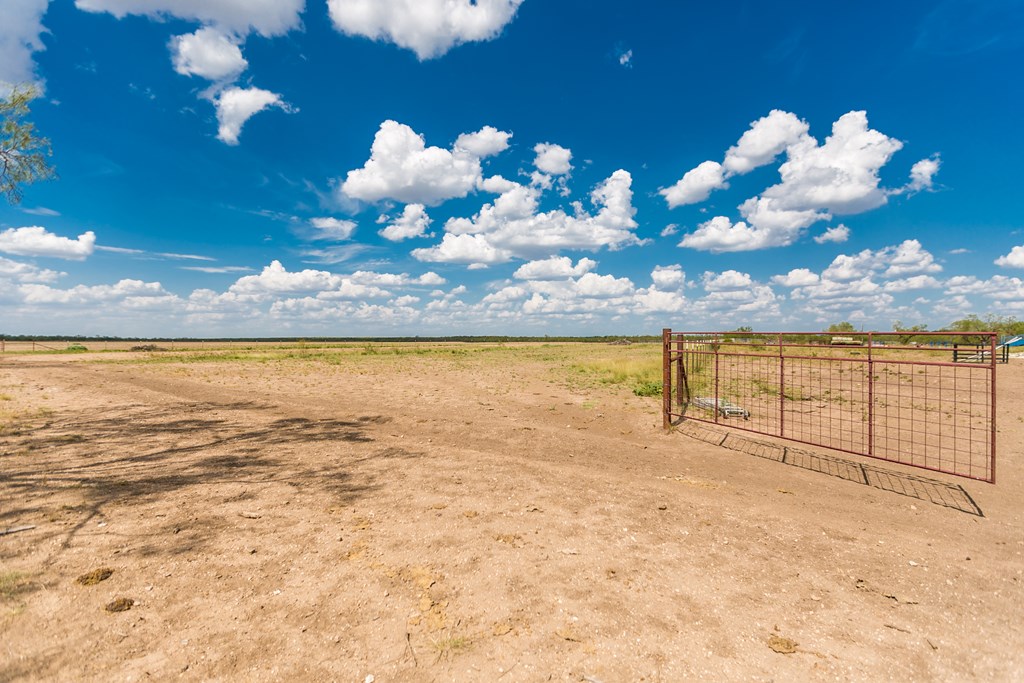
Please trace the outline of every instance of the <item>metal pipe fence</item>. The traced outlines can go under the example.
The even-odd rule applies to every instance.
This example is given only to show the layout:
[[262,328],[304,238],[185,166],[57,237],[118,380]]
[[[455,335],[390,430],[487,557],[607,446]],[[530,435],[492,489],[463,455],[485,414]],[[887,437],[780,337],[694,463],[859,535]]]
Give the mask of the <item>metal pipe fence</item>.
[[[995,483],[996,334],[974,332],[968,337],[946,333],[917,333],[912,343],[899,333],[856,333],[840,336],[818,333],[675,332],[663,330],[663,414],[666,429],[684,419],[727,425],[732,428],[988,482]],[[963,345],[980,348],[970,362],[964,362]]]

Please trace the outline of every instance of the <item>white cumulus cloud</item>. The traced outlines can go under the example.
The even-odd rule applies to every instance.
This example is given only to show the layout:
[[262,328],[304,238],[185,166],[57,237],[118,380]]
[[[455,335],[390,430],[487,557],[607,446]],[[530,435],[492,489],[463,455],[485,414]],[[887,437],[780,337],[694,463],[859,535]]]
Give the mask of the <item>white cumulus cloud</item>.
[[979,294],[1003,302],[1024,302],[1024,282],[1021,278],[996,275],[986,280],[982,280],[974,276],[956,276],[949,279],[945,284],[947,294],[961,295],[966,294]]
[[832,314],[839,312],[860,311],[860,312],[871,311],[877,312],[886,309],[894,300],[891,294],[885,293],[880,285],[866,277],[859,279],[842,282],[824,279],[817,284],[795,288],[790,297],[795,301],[807,301],[817,312]]
[[417,277],[413,277],[406,273],[397,274],[391,273],[379,273],[371,271],[356,271],[350,276],[352,281],[356,283],[397,288],[421,286],[437,286],[446,284],[446,280],[435,272],[429,271]]
[[93,253],[96,239],[95,235],[91,230],[80,235],[74,240],[51,233],[42,227],[32,226],[30,227],[11,228],[0,232],[0,252],[21,256],[36,257],[50,257],[68,260],[83,260]]
[[709,292],[750,288],[753,284],[752,278],[749,274],[740,272],[735,270],[727,270],[720,273],[715,273],[710,271],[704,272],[701,279],[705,290]]
[[808,143],[809,125],[791,113],[773,109],[769,115],[751,123],[750,127],[741,137],[737,144],[727,150],[723,165],[730,175],[743,174],[770,163],[780,154],[794,146]]
[[22,83],[35,82],[39,85],[36,75],[36,66],[33,60],[33,53],[46,49],[40,37],[46,30],[41,21],[48,8],[49,0],[8,0],[0,10],[0,97],[5,97],[10,93],[12,86]]
[[994,261],[995,264],[1002,267],[1024,268],[1024,246],[1014,246],[1008,254],[1001,256]]
[[819,276],[815,273],[806,268],[791,269],[786,275],[776,275],[771,278],[771,282],[787,287],[794,287],[807,286],[817,284],[820,280]]
[[439,57],[455,46],[463,43],[489,40],[498,36],[504,27],[513,19],[522,0],[327,0],[328,12],[336,28],[346,34],[364,36],[373,40],[386,41],[411,50],[422,60]]
[[325,271],[309,269],[289,273],[279,261],[274,260],[257,275],[244,276],[235,282],[228,290],[229,294],[263,298],[273,295],[291,295],[305,293],[314,293],[321,299],[354,299],[391,296],[389,292],[375,286],[355,282],[351,277],[345,277]]
[[906,240],[899,245],[879,251],[880,257],[887,266],[883,274],[887,277],[899,277],[919,273],[932,273],[939,272],[943,269],[935,260],[932,254],[923,248],[919,240]]
[[925,190],[932,190],[934,183],[934,177],[940,169],[941,165],[941,159],[938,154],[936,156],[921,160],[914,164],[910,172],[910,182],[903,188],[895,193],[901,193],[906,192],[911,194]]
[[653,282],[658,289],[665,290],[679,290],[685,285],[685,273],[680,265],[676,264],[667,266],[656,266],[651,273],[651,277]]
[[408,126],[392,120],[386,120],[381,124],[372,144],[370,156],[362,168],[350,171],[340,189],[345,196],[372,202],[389,199],[409,204],[420,204],[434,206],[448,199],[465,196],[482,182],[481,157],[496,153],[506,148],[509,134],[487,127],[476,133],[460,136],[452,150],[426,146],[424,139]]
[[658,191],[666,198],[669,208],[702,202],[707,199],[714,190],[728,187],[722,165],[714,161],[705,161],[686,173],[675,185]]
[[495,175],[482,180],[479,185],[480,189],[495,194],[505,194],[518,187],[519,183],[506,179],[499,175]]
[[770,236],[763,231],[758,231],[744,222],[740,221],[734,224],[728,217],[718,216],[699,225],[697,230],[684,236],[677,246],[707,251],[718,252],[737,251],[758,249],[777,245],[770,242]]
[[[861,213],[885,204],[889,195],[901,192],[880,187],[879,172],[903,146],[902,142],[869,128],[865,111],[852,111],[842,116],[832,125],[832,134],[821,144],[808,133],[808,125],[791,113],[774,110],[766,117],[754,122],[735,145],[727,151],[723,164],[709,160],[687,173],[676,185],[661,191],[670,207],[702,201],[714,190],[726,187],[728,178],[770,163],[784,154],[786,159],[778,168],[781,181],[742,203],[738,208],[744,220],[734,222],[726,216],[718,216],[704,223],[680,242],[680,246],[717,252],[754,250],[793,244],[812,223],[839,215]],[[931,185],[931,178],[938,169],[938,157],[916,164],[911,176],[920,188]],[[819,237],[818,241],[840,241],[845,233],[837,227]]]
[[130,304],[135,301],[157,298],[175,298],[157,282],[147,282],[131,279],[123,279],[113,285],[99,285],[91,286],[79,285],[69,289],[58,289],[42,284],[26,284],[19,288],[26,304],[47,304],[51,305],[70,304],[77,305],[118,302]]
[[778,318],[780,314],[778,298],[772,289],[764,284],[735,288],[715,289],[694,303],[694,310],[712,318],[721,324],[725,321],[741,320],[748,323],[751,319],[773,320]]
[[650,288],[645,290],[641,290],[636,293],[632,306],[635,311],[645,314],[666,313],[675,313],[682,312],[688,305],[687,299],[680,293],[673,291],[666,291],[655,288]]
[[480,304],[490,312],[499,311],[508,316],[544,317],[589,319],[596,314],[608,315],[637,308],[636,295],[647,290],[638,292],[629,278],[588,272],[576,278],[544,279],[527,280],[514,286],[508,286],[486,297]]
[[552,257],[547,259],[531,261],[519,267],[512,276],[518,279],[527,280],[552,280],[579,277],[590,272],[597,266],[597,262],[588,258],[580,258],[575,267],[569,257]]
[[305,5],[305,0],[76,0],[75,4],[80,9],[92,12],[107,12],[120,19],[127,15],[141,15],[159,19],[171,17],[195,21],[240,35],[256,32],[265,36],[281,35],[300,25],[300,17]]
[[823,233],[812,238],[817,244],[834,243],[842,243],[847,241],[851,232],[847,226],[841,224],[834,227],[830,227]]
[[19,283],[46,283],[55,281],[66,273],[45,269],[41,269],[31,264],[23,263],[0,257],[0,281],[7,280]]
[[232,80],[236,78],[247,68],[248,64],[236,42],[216,29],[204,26],[193,33],[173,37],[170,46],[175,72],[187,76],[196,75],[213,81]]
[[867,249],[853,255],[841,254],[837,256],[822,274],[823,279],[834,282],[842,282],[865,278],[882,266],[880,255],[871,250]]
[[889,281],[884,284],[885,291],[894,292],[901,292],[942,287],[941,282],[932,276],[928,275],[917,275],[911,277]]
[[[630,173],[619,169],[591,192],[591,201],[600,210],[595,214],[590,214],[578,203],[574,203],[574,214],[570,215],[560,209],[544,212],[537,212],[542,188],[516,184],[492,203],[485,204],[473,218],[452,218],[445,224],[446,233],[441,244],[430,248],[413,250],[412,255],[419,260],[461,263],[490,263],[507,262],[514,257],[530,260],[542,259],[562,249],[572,249],[596,251],[603,247],[615,249],[642,243],[636,236]],[[472,261],[473,254],[484,260]]]
[[495,155],[507,149],[509,145],[509,140],[512,136],[510,132],[501,131],[491,126],[484,126],[481,130],[474,133],[464,133],[457,138],[454,147],[458,150],[462,150],[481,159]]
[[924,248],[918,240],[906,240],[898,245],[888,246],[878,250],[865,249],[853,255],[841,254],[837,256],[821,275],[823,281],[835,283],[848,283],[854,281],[868,281],[871,276],[878,274],[886,278],[897,279],[915,275],[942,272],[942,266],[936,262],[933,255]]
[[576,280],[576,291],[579,296],[593,298],[606,298],[626,295],[633,291],[635,285],[627,278],[617,278],[612,275],[600,275],[596,273],[589,272]]
[[534,165],[541,172],[551,175],[563,175],[569,173],[572,168],[571,161],[572,151],[557,144],[545,143],[539,143],[533,148],[536,154]]
[[773,109],[769,115],[751,123],[750,127],[735,145],[727,150],[724,162],[706,161],[689,171],[673,186],[659,191],[665,198],[670,208],[705,201],[714,190],[729,188],[727,179],[735,175],[741,175],[773,161],[784,151],[808,140],[808,124],[791,113]]
[[528,297],[530,293],[522,287],[516,286],[509,286],[487,295],[481,300],[481,304],[487,304],[503,306],[509,304],[520,301]]
[[402,214],[396,218],[387,226],[378,233],[387,240],[395,242],[424,236],[432,221],[422,204],[409,204],[404,207]]
[[776,202],[784,209],[813,209],[839,214],[855,214],[886,204],[886,194],[879,186],[879,171],[903,145],[900,141],[869,128],[866,112],[854,111],[841,116],[833,125],[831,134],[820,147],[812,138],[788,151],[786,161],[778,169],[783,182],[766,190],[762,196]]
[[412,254],[414,258],[427,262],[459,263],[464,264],[484,264],[503,263],[512,259],[512,252],[497,248],[488,241],[484,235],[460,234],[453,234],[449,233],[444,235],[440,244],[433,247],[413,250]]
[[280,36],[301,25],[300,16],[305,7],[305,0],[76,0],[76,6],[84,11],[109,13],[119,19],[129,15],[141,15],[157,21],[175,19],[196,22],[202,25],[194,33],[173,37],[168,45],[175,70],[182,75],[203,77],[215,83],[200,95],[215,105],[219,127],[217,138],[229,145],[236,145],[243,125],[249,118],[271,106],[277,106],[287,111],[295,111],[277,94],[257,88],[227,87],[249,66],[240,49],[249,34],[256,33],[266,37]]
[[284,102],[278,94],[258,88],[244,88],[232,87],[223,91],[216,97],[215,102],[219,126],[217,138],[229,145],[237,145],[239,136],[244,125],[252,116],[270,107],[278,107],[287,112],[294,111],[291,106]]

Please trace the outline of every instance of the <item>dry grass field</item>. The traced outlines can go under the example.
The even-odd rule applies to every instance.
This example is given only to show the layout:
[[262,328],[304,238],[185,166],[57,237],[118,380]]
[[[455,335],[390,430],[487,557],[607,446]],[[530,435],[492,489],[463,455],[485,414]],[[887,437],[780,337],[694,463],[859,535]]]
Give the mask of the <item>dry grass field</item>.
[[778,445],[707,426],[661,431],[660,398],[634,394],[660,379],[660,347],[568,344],[352,344],[332,348],[245,345],[152,352],[6,353],[0,356],[0,532],[33,527],[0,536],[0,681],[418,681],[947,680],[1022,680],[1024,674],[1024,510],[1023,505],[1024,361],[999,367],[999,480],[995,486],[822,451],[782,451]]

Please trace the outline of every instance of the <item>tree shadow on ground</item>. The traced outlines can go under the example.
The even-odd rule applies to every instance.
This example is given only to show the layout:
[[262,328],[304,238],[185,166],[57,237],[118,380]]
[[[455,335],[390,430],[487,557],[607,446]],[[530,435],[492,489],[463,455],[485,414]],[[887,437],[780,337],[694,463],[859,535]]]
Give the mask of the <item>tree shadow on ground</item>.
[[[385,416],[366,416],[350,420],[279,417],[272,408],[249,402],[224,404],[185,402],[160,407],[136,406],[113,413],[95,415],[86,410],[53,414],[49,424],[0,437],[0,499],[10,502],[0,507],[0,526],[45,515],[76,518],[72,528],[64,527],[63,548],[92,520],[101,520],[109,506],[149,504],[163,496],[193,489],[206,493],[219,484],[264,485],[280,482],[309,492],[328,494],[338,505],[348,505],[377,489],[373,473],[360,465],[368,460],[418,457],[417,453],[391,448],[374,448],[368,427],[391,420]],[[194,532],[169,545],[170,550],[194,551],[205,542],[201,533]],[[56,510],[54,497],[70,494],[82,502]],[[309,448],[316,448],[316,457],[310,457]]]
[[984,517],[982,510],[962,486],[875,465],[862,464],[852,460],[770,442],[758,440],[731,432],[717,430],[690,422],[684,422],[676,425],[676,429],[687,436],[733,450],[868,486],[980,517]]

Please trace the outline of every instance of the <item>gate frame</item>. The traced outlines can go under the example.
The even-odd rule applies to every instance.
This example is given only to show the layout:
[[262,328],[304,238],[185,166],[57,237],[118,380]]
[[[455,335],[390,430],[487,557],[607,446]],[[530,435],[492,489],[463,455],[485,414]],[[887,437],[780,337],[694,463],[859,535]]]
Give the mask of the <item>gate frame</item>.
[[[988,463],[989,478],[967,475],[931,467],[902,462],[874,454],[874,364],[873,349],[922,351],[921,346],[875,344],[876,337],[907,337],[907,332],[864,332],[847,334],[866,340],[859,347],[866,349],[867,383],[868,436],[866,453],[784,436],[785,416],[785,401],[781,399],[784,389],[785,349],[794,347],[817,348],[833,348],[834,345],[808,344],[784,344],[783,339],[788,336],[822,337],[832,335],[827,332],[748,332],[764,340],[762,345],[771,349],[770,337],[776,337],[774,346],[778,349],[780,410],[778,434],[737,426],[733,428],[794,442],[827,448],[856,455],[994,484],[996,483],[996,423],[997,415],[996,394],[997,332],[925,332],[913,333],[913,337],[976,337],[987,338],[987,344],[978,344],[988,358],[970,365],[987,368],[989,373],[990,396],[989,401],[990,423]],[[685,389],[688,406],[690,397],[688,379],[682,370],[685,348],[674,349],[673,344],[683,345],[687,337],[704,337],[717,348],[708,354],[714,356],[715,404],[719,405],[719,348],[724,345],[744,346],[739,342],[727,342],[725,337],[745,334],[736,331],[696,332],[680,332],[663,327],[662,336],[663,364],[663,430],[672,430],[674,416],[680,422],[687,419],[708,423],[720,424],[717,408],[714,421],[692,417],[688,419],[684,412],[673,412],[673,363],[676,367],[675,376],[677,402],[682,406]],[[969,365],[961,360],[950,362],[926,361],[898,361],[905,364],[950,367]],[[748,354],[752,356],[771,357],[766,354]]]

